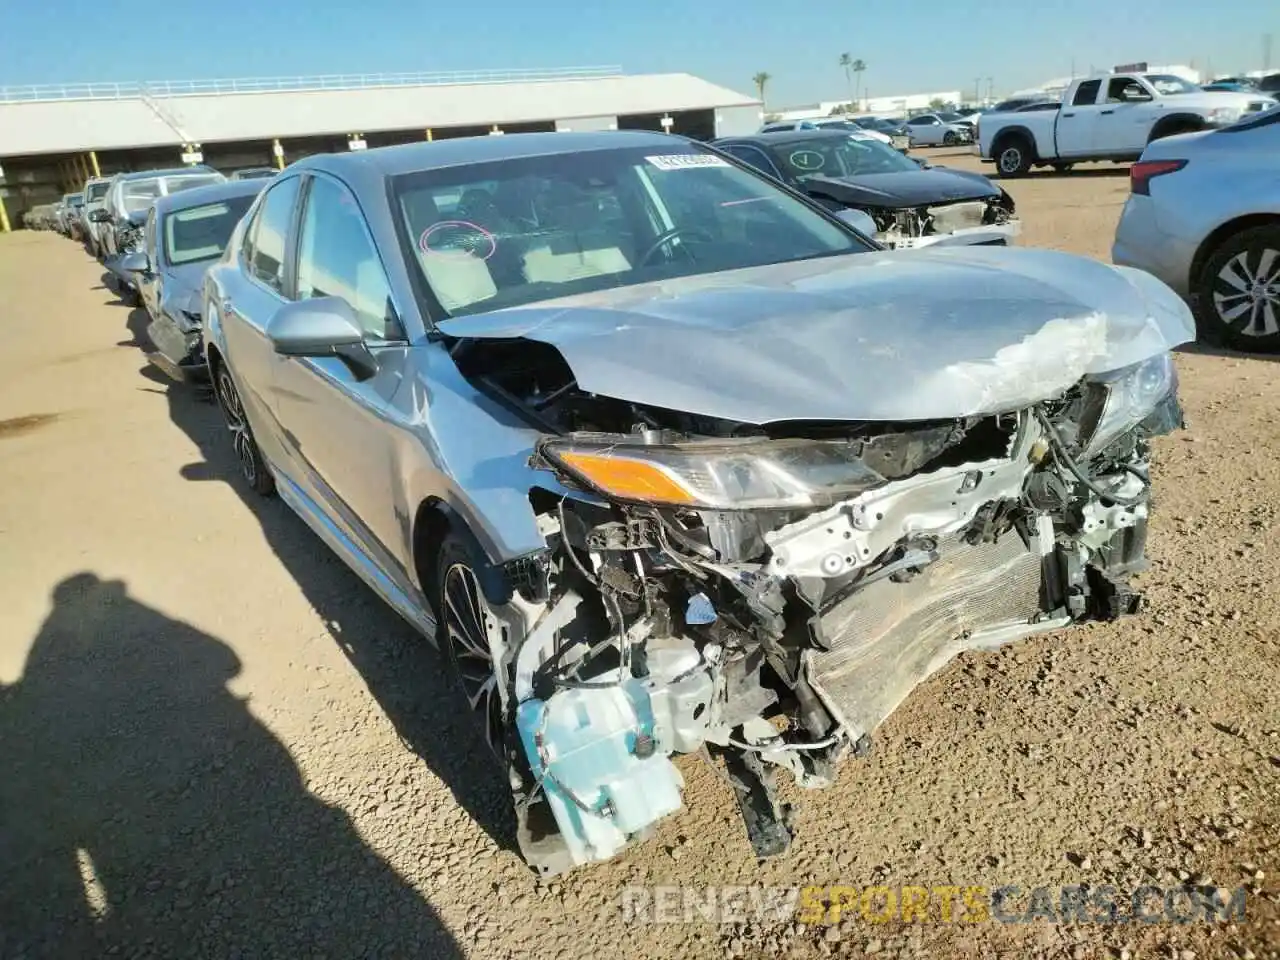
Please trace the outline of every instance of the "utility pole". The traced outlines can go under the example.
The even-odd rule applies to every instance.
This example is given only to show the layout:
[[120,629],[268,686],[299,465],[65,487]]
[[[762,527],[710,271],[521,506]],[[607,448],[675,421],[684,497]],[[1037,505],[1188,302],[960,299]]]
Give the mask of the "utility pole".
[[992,77],[987,77],[988,97],[989,101],[994,99],[994,81]]
[[975,105],[981,100],[981,78],[975,78],[974,99]]

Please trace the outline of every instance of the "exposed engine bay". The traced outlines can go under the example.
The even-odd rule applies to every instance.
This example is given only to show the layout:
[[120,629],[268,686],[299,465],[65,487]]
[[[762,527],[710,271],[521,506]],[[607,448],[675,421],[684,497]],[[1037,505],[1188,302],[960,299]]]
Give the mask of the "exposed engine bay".
[[993,198],[940,203],[912,208],[864,208],[878,226],[877,239],[886,245],[895,248],[919,246],[922,238],[933,238],[987,228],[1016,224],[1014,201],[1004,192],[999,196]]
[[794,836],[791,813],[776,796],[776,773],[785,769],[806,789],[830,785],[841,759],[868,751],[877,727],[915,687],[963,650],[988,648],[1075,622],[1116,618],[1140,607],[1128,577],[1143,568],[1149,499],[1149,438],[1181,427],[1174,369],[1167,353],[1104,376],[1086,377],[1069,390],[1030,406],[987,415],[926,422],[731,422],[583,392],[556,347],[522,338],[454,341],[452,357],[472,384],[538,426],[542,433],[531,466],[555,474],[562,492],[534,489],[530,498],[548,549],[505,566],[514,594],[491,641],[507,732],[506,752],[526,860],[546,875],[613,856],[681,805],[682,778],[671,756],[701,752],[733,785],[754,853],[761,858],[785,852]]

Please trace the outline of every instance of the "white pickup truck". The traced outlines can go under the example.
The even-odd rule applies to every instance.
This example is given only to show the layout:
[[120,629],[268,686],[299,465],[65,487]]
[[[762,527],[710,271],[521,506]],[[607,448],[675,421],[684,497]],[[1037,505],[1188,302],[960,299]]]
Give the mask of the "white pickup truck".
[[979,117],[976,150],[984,161],[994,162],[1001,177],[1020,176],[1039,164],[1066,170],[1073,162],[1094,160],[1135,161],[1149,142],[1166,136],[1234,123],[1244,115],[1276,105],[1267,95],[1204,90],[1176,76],[1159,74],[1115,73],[1072,82],[1058,109],[988,113]]

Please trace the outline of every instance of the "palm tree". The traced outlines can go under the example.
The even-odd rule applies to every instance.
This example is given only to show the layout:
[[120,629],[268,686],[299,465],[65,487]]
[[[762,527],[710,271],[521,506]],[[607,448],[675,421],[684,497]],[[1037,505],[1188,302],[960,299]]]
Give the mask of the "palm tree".
[[762,101],[762,108],[764,107],[765,97],[765,90],[768,83],[772,78],[770,74],[765,71],[761,71],[753,76],[752,81],[757,88],[760,100]]
[[843,68],[845,73],[851,103],[853,98],[853,89],[852,70],[854,61],[849,53],[845,52],[840,55],[839,60],[839,65]]
[[849,66],[857,79],[857,83],[858,93],[854,96],[859,102],[858,110],[861,110],[860,103],[861,75],[867,68],[866,64],[862,59],[857,59]]

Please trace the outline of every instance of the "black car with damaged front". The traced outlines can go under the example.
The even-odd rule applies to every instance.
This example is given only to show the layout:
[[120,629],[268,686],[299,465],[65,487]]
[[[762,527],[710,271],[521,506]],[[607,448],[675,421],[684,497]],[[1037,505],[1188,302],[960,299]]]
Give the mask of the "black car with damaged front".
[[1012,196],[981,174],[934,166],[923,160],[908,158],[875,140],[844,131],[809,131],[783,132],[722,139],[713,144],[722,151],[834,209],[850,209],[865,212],[873,222],[876,239],[892,248],[910,248],[941,243],[1006,245],[1021,231]]

